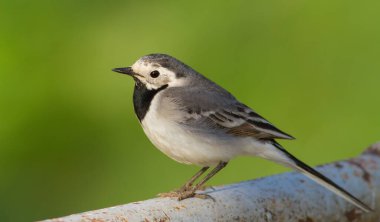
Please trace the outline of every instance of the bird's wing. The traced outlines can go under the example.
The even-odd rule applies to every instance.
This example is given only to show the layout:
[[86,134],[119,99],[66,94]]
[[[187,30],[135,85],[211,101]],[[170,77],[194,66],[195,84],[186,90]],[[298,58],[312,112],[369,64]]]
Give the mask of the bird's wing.
[[187,90],[187,95],[183,97],[183,91],[181,97],[176,96],[172,101],[176,102],[183,113],[183,117],[177,121],[190,127],[196,130],[203,131],[207,129],[214,129],[214,131],[226,133],[232,135],[244,137],[253,137],[257,139],[295,139],[292,136],[280,130],[264,118],[245,105],[236,100],[233,96],[223,89],[213,89],[207,91]]
[[280,130],[268,121],[255,112],[250,109],[242,104],[237,104],[233,107],[202,112],[191,111],[185,118],[183,122],[185,124],[198,125],[200,126],[205,124],[211,127],[223,130],[225,133],[237,136],[248,137],[253,137],[257,139],[295,139],[292,136]]

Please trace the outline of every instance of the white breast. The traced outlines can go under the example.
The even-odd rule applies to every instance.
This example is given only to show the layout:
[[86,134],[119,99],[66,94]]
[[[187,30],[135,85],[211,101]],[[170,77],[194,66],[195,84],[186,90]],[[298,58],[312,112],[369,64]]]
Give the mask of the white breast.
[[221,161],[228,161],[232,158],[238,155],[243,155],[247,147],[252,146],[252,139],[246,138],[231,139],[231,137],[216,137],[215,135],[209,134],[202,135],[192,133],[183,126],[172,120],[175,118],[169,118],[167,113],[164,115],[162,110],[159,110],[160,105],[163,110],[164,108],[160,97],[163,92],[159,92],[152,101],[150,108],[142,122],[142,126],[146,135],[156,147],[168,156],[179,162],[187,164],[194,164],[202,166],[211,166],[216,164]]

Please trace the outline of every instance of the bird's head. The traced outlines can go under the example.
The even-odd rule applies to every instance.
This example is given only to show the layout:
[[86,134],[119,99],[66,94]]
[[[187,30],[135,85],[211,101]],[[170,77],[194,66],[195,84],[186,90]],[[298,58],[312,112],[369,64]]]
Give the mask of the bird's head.
[[179,86],[183,86],[187,84],[190,77],[196,75],[196,73],[193,69],[174,58],[168,55],[162,54],[151,54],[142,57],[135,62],[131,67],[119,68],[112,69],[113,71],[124,74],[126,74],[133,77],[135,81],[141,83],[149,90],[153,90],[158,89],[164,86],[173,87]]

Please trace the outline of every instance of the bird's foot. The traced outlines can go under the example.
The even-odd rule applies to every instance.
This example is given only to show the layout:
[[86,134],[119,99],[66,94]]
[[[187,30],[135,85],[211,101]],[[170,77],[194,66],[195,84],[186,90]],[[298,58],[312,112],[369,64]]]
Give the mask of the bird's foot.
[[190,188],[192,187],[186,188],[187,187],[183,187],[177,190],[172,191],[165,193],[159,193],[158,196],[161,197],[178,198],[178,200],[181,200],[196,196],[195,191],[192,191],[194,190]]
[[179,201],[189,198],[196,197],[194,198],[206,199],[210,199],[214,200],[215,199],[210,196],[210,195],[202,193],[203,194],[197,193],[195,193],[195,190],[191,190],[183,192],[178,196],[178,201]]
[[165,193],[159,193],[158,196],[161,197],[177,197],[177,198],[183,193],[188,192],[192,190],[193,190],[193,189],[192,185],[188,184],[185,184],[185,185],[178,189]]
[[167,193],[159,193],[158,196],[161,197],[174,197],[178,198],[184,193],[188,193],[194,189],[192,185],[192,184],[187,183],[178,189],[176,189]]
[[210,195],[204,194],[195,193],[195,190],[191,189],[182,191],[178,190],[165,193],[159,193],[158,196],[161,197],[177,198],[179,202],[180,201],[189,198],[196,197],[194,198],[206,199],[210,199],[214,200]]

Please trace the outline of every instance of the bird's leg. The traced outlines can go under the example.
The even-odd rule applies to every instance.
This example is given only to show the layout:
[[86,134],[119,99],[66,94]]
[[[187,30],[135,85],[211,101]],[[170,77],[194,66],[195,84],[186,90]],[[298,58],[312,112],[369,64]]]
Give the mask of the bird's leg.
[[192,177],[177,191],[182,192],[189,190],[192,186],[195,180],[196,180],[202,175],[210,168],[208,167],[204,167],[201,169]]
[[228,163],[229,162],[220,162],[210,173],[206,175],[207,176],[203,178],[193,189],[194,192],[201,187],[210,179],[217,173],[225,167]]
[[195,186],[190,190],[189,190],[182,192],[178,199],[178,200],[182,200],[188,198],[196,196],[197,197],[203,198],[206,196],[207,198],[207,195],[197,194],[195,194],[196,190],[203,186],[206,182],[222,169],[226,166],[228,162],[219,162],[219,164],[208,174]]
[[210,168],[208,167],[203,167],[193,176],[180,188],[177,190],[166,193],[162,193],[158,194],[158,196],[163,197],[177,197],[181,196],[183,192],[190,191],[195,180],[196,180],[202,175]]

